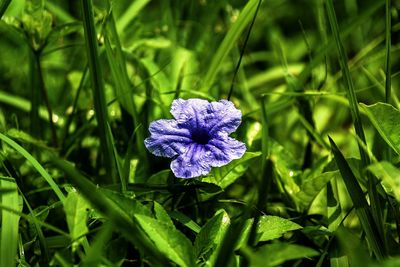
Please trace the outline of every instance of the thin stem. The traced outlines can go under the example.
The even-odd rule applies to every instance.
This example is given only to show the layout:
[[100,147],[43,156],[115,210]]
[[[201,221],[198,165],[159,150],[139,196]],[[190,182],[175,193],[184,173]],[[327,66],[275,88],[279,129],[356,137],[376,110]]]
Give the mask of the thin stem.
[[234,74],[232,80],[230,89],[228,95],[227,100],[230,100],[231,96],[233,92],[235,80],[239,70],[244,53],[248,41],[250,36],[251,31],[258,13],[262,0],[259,0],[256,10],[248,30],[245,41],[242,47],[238,63],[237,63]]

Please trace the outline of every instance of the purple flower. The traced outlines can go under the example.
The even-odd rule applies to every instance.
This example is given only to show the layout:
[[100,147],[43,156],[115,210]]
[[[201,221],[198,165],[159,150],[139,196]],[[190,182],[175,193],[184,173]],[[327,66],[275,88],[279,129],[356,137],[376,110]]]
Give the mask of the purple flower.
[[175,119],[163,119],[155,121],[150,124],[149,130],[152,135],[143,141],[148,150],[155,155],[174,159],[171,163],[171,168],[176,177],[185,178],[192,178],[208,174],[212,167],[219,167],[227,164],[233,160],[241,158],[246,150],[245,144],[234,139],[228,136],[237,129],[241,122],[241,111],[235,108],[232,102],[225,100],[221,100],[217,102],[210,102],[200,99],[178,99],[173,101],[171,109],[171,113]]

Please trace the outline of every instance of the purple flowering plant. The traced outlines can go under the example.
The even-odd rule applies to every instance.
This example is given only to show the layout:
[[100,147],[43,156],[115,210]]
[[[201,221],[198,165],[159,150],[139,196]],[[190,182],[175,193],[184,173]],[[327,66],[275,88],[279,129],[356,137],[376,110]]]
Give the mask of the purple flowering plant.
[[235,159],[241,158],[246,150],[245,144],[228,136],[237,129],[241,122],[241,111],[237,109],[231,101],[225,100],[221,100],[217,102],[209,102],[205,100],[193,98],[188,100],[180,99],[174,100],[171,107],[171,113],[175,119],[162,119],[152,122],[149,127],[150,137],[146,138],[144,142],[147,149],[156,156],[172,158],[171,168],[175,176],[181,178],[192,178],[206,175],[210,172],[212,167],[220,167],[225,165]]

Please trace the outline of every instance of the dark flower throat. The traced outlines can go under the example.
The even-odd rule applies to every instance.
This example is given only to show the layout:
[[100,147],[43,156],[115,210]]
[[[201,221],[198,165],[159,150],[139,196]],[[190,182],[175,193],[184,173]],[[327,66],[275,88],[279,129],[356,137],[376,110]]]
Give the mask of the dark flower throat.
[[195,129],[191,131],[191,137],[192,139],[195,143],[204,145],[208,143],[210,139],[210,137],[207,130],[203,129]]

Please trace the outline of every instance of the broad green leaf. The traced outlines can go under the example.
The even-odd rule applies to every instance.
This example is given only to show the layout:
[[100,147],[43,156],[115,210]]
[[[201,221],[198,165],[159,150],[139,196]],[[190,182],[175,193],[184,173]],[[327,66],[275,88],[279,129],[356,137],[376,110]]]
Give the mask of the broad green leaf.
[[72,250],[75,251],[79,245],[84,239],[82,237],[89,232],[87,225],[87,211],[90,207],[89,203],[80,195],[76,192],[70,192],[64,202],[64,208],[66,216],[66,219],[70,235],[73,242],[72,246]]
[[299,167],[297,161],[293,157],[284,147],[274,140],[269,140],[271,146],[269,150],[271,155],[270,158],[273,163],[275,170],[278,175],[286,192],[290,194],[294,194],[300,191],[299,185],[296,183],[296,179],[299,175]]
[[385,188],[387,193],[389,194],[393,194],[399,203],[400,201],[400,170],[391,164],[391,163],[384,161],[381,162],[372,164],[367,169],[370,171],[377,177],[382,181],[382,184]]
[[194,232],[198,234],[200,232],[201,228],[197,223],[190,218],[184,214],[178,211],[173,211],[168,213],[170,217],[182,224]]
[[333,171],[331,172],[326,172],[316,176],[316,177],[311,178],[307,179],[302,183],[300,187],[300,191],[296,193],[295,197],[299,200],[299,204],[306,207],[310,205],[311,203],[331,179],[339,175],[339,171]]
[[214,266],[215,260],[223,240],[225,234],[228,229],[230,223],[230,219],[227,213],[223,210],[219,212],[204,225],[199,233],[196,237],[194,245],[195,253],[198,261],[202,264],[209,266]]
[[[257,236],[256,238],[257,242],[263,241],[267,241],[279,238],[287,232],[302,229],[302,226],[287,219],[280,217],[276,216],[264,215],[266,216],[261,216],[257,228]],[[246,244],[250,231],[253,219],[249,219],[246,223],[243,232],[242,236],[238,244],[238,248]]]
[[379,133],[383,139],[396,153],[400,155],[400,111],[393,107],[392,105],[384,103],[377,103],[373,105],[360,104],[360,106],[365,112],[373,125]]
[[141,228],[145,231],[148,236],[153,242],[155,246],[162,253],[168,258],[180,266],[185,266],[189,267],[194,266],[194,253],[192,244],[188,238],[183,234],[179,231],[167,223],[157,220],[147,216],[137,214],[135,217]]
[[287,261],[292,260],[306,258],[310,258],[319,255],[319,252],[311,248],[299,245],[287,243],[274,243],[260,247],[257,251],[253,252],[246,248],[244,251],[247,255],[250,262],[250,266],[255,267],[266,267],[277,266],[282,264]]
[[266,241],[275,239],[280,237],[284,234],[290,231],[301,229],[303,227],[287,219],[276,216],[261,216],[260,219],[257,231],[260,236],[259,241]]
[[114,204],[118,206],[128,215],[132,218],[134,216],[138,214],[150,217],[153,217],[151,212],[149,208],[148,208],[138,201],[132,197],[124,194],[109,190],[104,189],[100,189],[101,192],[111,200]]
[[248,168],[250,164],[250,160],[254,158],[258,157],[262,154],[259,152],[246,152],[242,158],[233,161],[227,165],[222,167],[213,169],[211,175],[208,176],[202,179],[203,182],[213,183],[224,189],[233,183],[245,173]]
[[[0,242],[0,266],[15,266],[17,262],[16,263],[17,248],[19,236],[19,222],[20,216],[9,211],[3,209],[1,212],[1,226],[0,235],[1,233]],[[9,177],[0,177],[0,188],[14,188],[15,191],[0,195],[1,205],[11,208],[11,209],[21,211],[23,206],[20,206],[19,201],[17,186],[14,179]]]
[[169,225],[170,227],[175,228],[175,227],[171,219],[171,218],[164,208],[163,206],[156,202],[154,202],[154,210],[155,216],[158,221],[161,221]]

